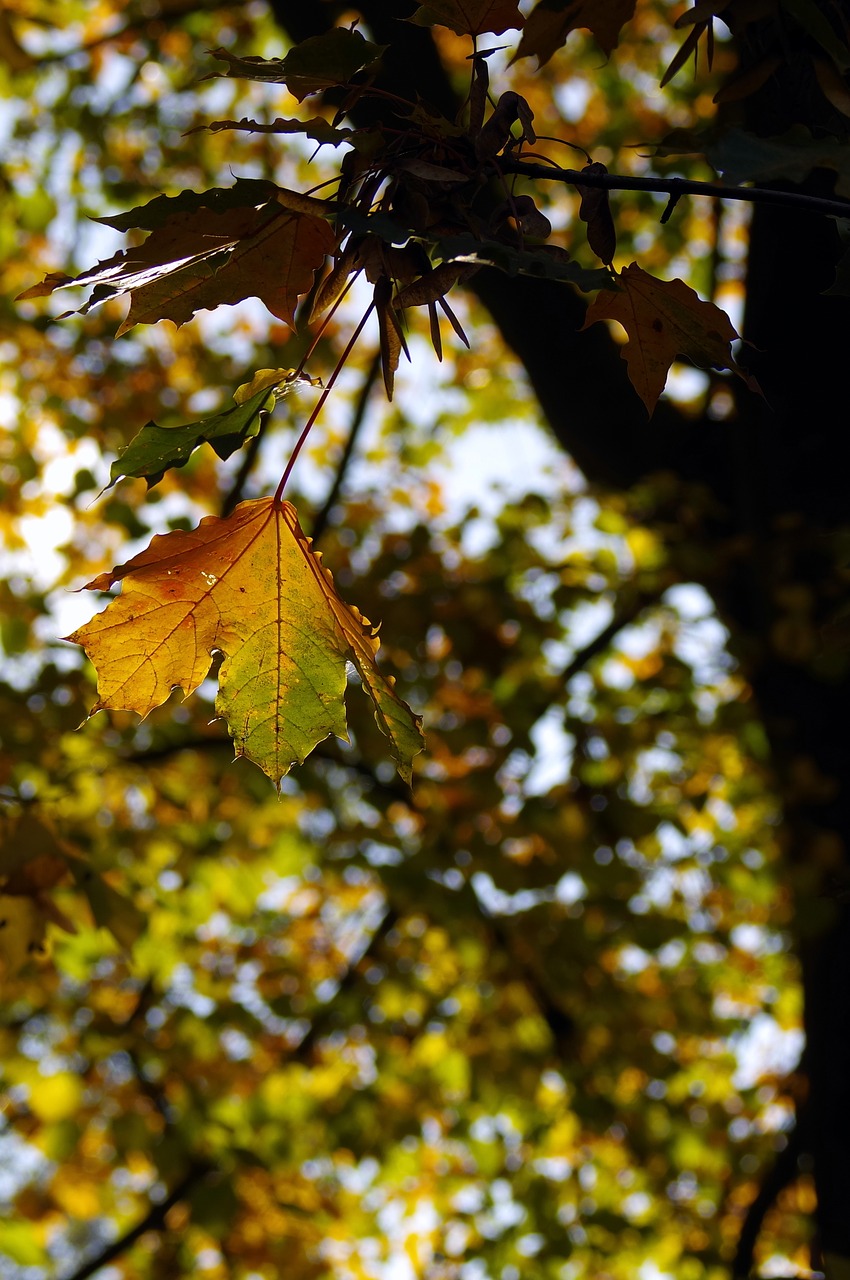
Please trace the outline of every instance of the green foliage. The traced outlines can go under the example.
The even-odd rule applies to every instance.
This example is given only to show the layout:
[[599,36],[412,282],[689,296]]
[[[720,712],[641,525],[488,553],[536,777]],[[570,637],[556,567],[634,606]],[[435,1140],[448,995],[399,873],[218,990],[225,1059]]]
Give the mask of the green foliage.
[[[713,164],[730,183],[834,173],[841,195],[845,140],[801,123],[774,139],[720,126],[703,147],[711,94],[734,70],[733,44],[717,36],[713,78],[659,80],[712,40],[719,4],[680,15],[665,3],[536,5],[520,34],[515,3],[439,0],[414,14],[414,28],[438,23],[435,45],[449,82],[460,86],[461,112],[442,115],[426,98],[412,64],[406,99],[383,88],[381,56],[393,50],[342,26],[288,47],[264,7],[25,4],[0,17],[0,73],[5,101],[0,252],[8,280],[0,306],[0,979],[3,1084],[1,1274],[71,1277],[92,1259],[127,1276],[719,1279],[803,1091],[792,1051],[800,1043],[801,994],[780,810],[765,731],[704,586],[720,596],[751,545],[730,537],[717,552],[718,496],[689,477],[657,472],[621,493],[589,487],[546,436],[523,371],[470,291],[493,268],[595,293],[589,317],[621,316],[634,256],[687,334],[632,392],[654,402],[676,355],[712,368],[693,393],[674,363],[658,430],[676,434],[697,404],[719,418],[732,396],[730,343],[736,335],[717,302],[739,291],[739,243],[696,201],[659,223],[665,201],[650,191],[610,194],[607,179],[647,176],[636,142],[664,157],[684,138],[677,171],[709,181]],[[265,605],[284,597],[278,555],[244,562],[252,610],[229,618],[206,593],[212,642],[186,616],[165,674],[134,633],[122,652],[157,683],[157,699],[86,722],[94,683],[80,653],[57,636],[81,627],[85,611],[66,589],[90,578],[110,587],[154,545],[198,549],[200,531],[252,510],[295,513],[312,525],[341,595],[380,623],[385,667],[338,640],[334,692],[350,660],[383,704],[381,723],[365,698],[350,698],[348,743],[326,735],[345,726],[338,707],[270,769],[281,795],[247,761],[233,760],[212,678],[240,713],[227,712],[239,753],[269,704],[269,670],[312,649],[322,621],[313,592],[299,589],[267,626]],[[764,1225],[756,1263],[805,1265],[813,1192],[805,1175]],[[783,5],[783,39],[844,69],[812,5]],[[784,597],[785,627],[775,642],[797,656],[814,643],[815,623],[800,595]],[[580,148],[588,165],[546,186],[515,170],[524,163],[564,164],[562,142]],[[397,778],[420,746],[414,718],[387,733],[387,711],[411,705],[426,721],[412,790]],[[590,373],[569,359],[566,332],[558,392],[569,407]],[[57,321],[53,290],[90,285],[79,319]],[[322,374],[314,412],[272,388]],[[174,608],[166,583],[142,581],[146,609]],[[589,388],[601,433],[612,413],[606,380]],[[137,622],[138,595],[126,589],[109,613]],[[816,896],[805,926],[814,934],[834,904]],[[804,758],[798,790],[826,785]],[[191,679],[179,668],[192,630]],[[827,831],[816,858],[834,861]]]

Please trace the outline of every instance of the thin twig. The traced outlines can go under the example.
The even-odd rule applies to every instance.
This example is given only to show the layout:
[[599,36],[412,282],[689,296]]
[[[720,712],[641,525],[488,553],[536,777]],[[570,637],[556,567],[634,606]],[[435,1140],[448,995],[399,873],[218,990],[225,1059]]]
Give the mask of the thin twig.
[[354,331],[340,357],[303,429],[296,442],[274,496],[275,505],[280,503],[288,480],[298,456],[334,385],[355,346],[366,323],[374,308],[374,303],[370,303]]
[[503,173],[513,173],[527,178],[613,190],[644,191],[677,197],[692,195],[784,207],[846,218],[850,216],[850,201],[838,200],[812,196],[803,193],[782,191],[769,188],[732,186],[679,178],[666,179],[658,177],[630,177],[609,173],[589,174],[582,171],[500,157],[498,163]]
[[241,500],[246,485],[257,459],[262,442],[266,423],[264,422],[247,444],[240,466],[231,487],[222,500],[221,513],[223,517],[229,516]]
[[733,1280],[745,1280],[753,1272],[756,1246],[766,1216],[783,1190],[800,1176],[799,1158],[806,1152],[806,1135],[805,1112],[801,1112],[784,1148],[778,1155],[766,1174],[757,1194],[748,1207],[740,1232],[732,1265]]
[[[121,1256],[147,1232],[161,1232],[166,1226],[165,1220],[171,1208],[184,1199],[197,1183],[216,1171],[216,1166],[209,1160],[196,1160],[191,1163],[187,1172],[162,1202],[151,1205],[147,1213],[137,1224],[107,1246],[96,1256],[78,1268],[65,1280],[86,1280]],[[288,1061],[305,1062],[328,1025],[339,997],[351,989],[356,981],[361,964],[386,937],[398,920],[396,912],[390,907],[385,912],[364,948],[350,960],[339,982],[334,996],[313,1021],[305,1034],[288,1056]]]
[[168,1212],[187,1195],[193,1187],[212,1171],[212,1166],[206,1162],[192,1164],[187,1172],[162,1202],[151,1205],[147,1213],[137,1224],[104,1248],[98,1255],[82,1265],[65,1280],[86,1280],[122,1255],[146,1233],[163,1229]]
[[659,596],[639,593],[633,599],[616,611],[610,622],[586,645],[578,651],[562,670],[557,673],[558,686],[564,686],[577,674],[583,670],[595,658],[607,650],[619,632],[636,621],[645,608],[658,602]]
[[374,355],[364,378],[355,406],[347,439],[337,467],[332,485],[323,505],[313,521],[312,538],[314,544],[318,543],[326,528],[330,514],[338,498],[366,411],[369,398],[381,368],[381,354],[378,350]]

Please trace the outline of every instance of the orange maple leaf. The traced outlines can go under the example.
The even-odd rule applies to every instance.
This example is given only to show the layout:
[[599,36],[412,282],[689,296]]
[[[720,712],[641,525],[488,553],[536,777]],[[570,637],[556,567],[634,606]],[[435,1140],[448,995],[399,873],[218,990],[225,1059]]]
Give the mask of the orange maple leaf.
[[695,292],[681,280],[665,281],[657,279],[633,263],[617,275],[620,290],[600,292],[588,308],[584,328],[600,320],[616,320],[624,327],[629,339],[621,354],[627,363],[629,378],[650,413],[664,388],[670,367],[677,356],[686,357],[698,366],[733,370],[757,391],[757,385],[736,365],[730,346],[738,335],[727,314],[715,304],[701,300]]
[[216,707],[233,737],[236,753],[255,761],[277,785],[294,763],[301,763],[317,744],[332,734],[348,740],[344,702],[348,662],[353,665],[374,704],[377,724],[388,739],[401,776],[410,781],[412,757],[423,748],[420,721],[394,691],[393,680],[377,668],[377,629],[338,596],[331,577],[299,526],[294,506],[274,498],[242,502],[229,517],[207,516],[195,530],[156,535],[146,550],[87,585],[102,591],[121,581],[123,593],[69,639],[83,646],[97,669],[99,698],[91,714],[103,708],[133,710],[144,717],[178,686],[187,696],[206,678],[214,652],[223,653]]
[[325,218],[285,206],[289,194],[268,184],[243,181],[231,189],[215,190],[200,195],[190,192],[146,205],[135,222],[132,214],[106,221],[125,229],[140,225],[151,232],[141,245],[124,250],[74,278],[55,272],[20,296],[29,299],[73,285],[94,285],[91,300],[80,309],[83,313],[109,298],[128,292],[131,308],[117,332],[119,336],[137,323],[153,323],[166,318],[181,326],[200,309],[209,309],[257,296],[274,315],[292,327],[298,298],[310,290],[314,272],[335,247],[335,234]]

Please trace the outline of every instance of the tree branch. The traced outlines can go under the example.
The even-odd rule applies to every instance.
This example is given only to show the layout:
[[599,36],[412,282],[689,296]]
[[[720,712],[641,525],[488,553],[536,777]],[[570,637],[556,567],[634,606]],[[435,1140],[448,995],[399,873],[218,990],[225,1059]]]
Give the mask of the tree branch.
[[658,602],[659,596],[639,593],[635,597],[615,612],[610,622],[586,645],[580,649],[557,675],[558,685],[565,685],[595,658],[607,650],[618,633],[637,619],[646,607]]
[[[151,1205],[144,1217],[134,1226],[102,1249],[98,1255],[79,1267],[65,1280],[86,1280],[124,1254],[146,1233],[162,1231],[166,1226],[166,1218],[171,1208],[184,1199],[195,1186],[216,1169],[216,1165],[208,1160],[198,1159],[191,1162],[186,1173],[161,1202]],[[386,936],[397,922],[398,916],[390,906],[386,911],[363,949],[350,960],[333,997],[318,1016],[314,1018],[306,1033],[288,1056],[288,1061],[305,1061],[321,1035],[339,997],[354,985],[359,967],[363,961]]]
[[364,378],[356,403],[348,435],[336,472],[332,485],[323,505],[313,521],[312,534],[313,543],[317,544],[325,531],[331,511],[338,498],[360,429],[364,420],[369,397],[374,386],[381,367],[381,354],[378,350],[374,355]]
[[211,1171],[213,1166],[206,1162],[193,1162],[186,1173],[164,1200],[157,1204],[152,1204],[146,1214],[137,1224],[107,1246],[95,1257],[78,1268],[65,1280],[86,1280],[123,1254],[145,1234],[150,1231],[161,1231],[165,1225],[165,1220],[171,1208],[184,1199],[191,1189]]
[[538,180],[558,181],[566,184],[613,190],[642,191],[668,195],[677,200],[685,195],[705,196],[714,199],[735,200],[749,203],[777,206],[847,218],[850,214],[850,201],[830,199],[799,192],[776,190],[771,188],[734,186],[677,178],[666,179],[658,177],[630,177],[609,173],[599,174],[502,157],[496,162],[501,172]]
[[246,448],[238,471],[231,487],[222,499],[221,513],[223,517],[229,516],[241,500],[246,484],[257,459],[264,435],[264,431],[268,416],[265,422],[261,423],[257,432],[250,440]]
[[794,1182],[800,1176],[799,1157],[805,1153],[803,1121],[804,1115],[801,1113],[785,1147],[777,1156],[760,1187],[758,1193],[747,1209],[738,1240],[732,1266],[733,1280],[745,1280],[752,1273],[756,1245],[765,1217],[785,1187]]

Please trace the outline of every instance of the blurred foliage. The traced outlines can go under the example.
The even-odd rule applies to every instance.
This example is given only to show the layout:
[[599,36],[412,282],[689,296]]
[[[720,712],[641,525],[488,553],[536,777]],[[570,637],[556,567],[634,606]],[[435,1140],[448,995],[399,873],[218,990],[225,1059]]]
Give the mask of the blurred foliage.
[[[713,517],[712,494],[661,475],[625,496],[591,492],[540,427],[521,371],[469,298],[456,304],[473,350],[448,349],[440,366],[415,328],[390,407],[371,394],[378,334],[368,331],[329,400],[292,482],[306,529],[330,492],[359,398],[368,394],[363,429],[320,541],[341,593],[382,624],[383,650],[403,698],[424,715],[428,743],[412,793],[398,781],[363,697],[350,696],[351,745],[327,741],[276,795],[265,777],[232,754],[207,688],[138,722],[129,714],[83,722],[95,693],[79,654],[59,640],[87,615],[73,588],[167,531],[274,486],[317,391],[305,385],[280,404],[247,471],[204,446],[148,493],[142,479],[125,479],[99,499],[116,455],[146,422],[177,423],[223,411],[254,369],[297,365],[306,342],[252,303],[112,339],[120,306],[59,324],[57,306],[11,301],[44,271],[81,269],[120,244],[113,232],[84,218],[239,175],[307,189],[334,171],[305,139],[189,130],[214,118],[270,120],[295,108],[285,88],[225,79],[202,82],[213,46],[278,58],[287,47],[265,4],[16,0],[0,18],[0,252],[5,283],[0,298],[0,640],[0,972],[3,978],[0,1276],[69,1276],[100,1256],[124,1277],[332,1277],[720,1279],[764,1170],[789,1140],[801,1033],[797,968],[789,952],[790,900],[776,873],[778,815],[762,731],[705,593],[700,528]],[[609,62],[584,32],[539,70],[496,54],[489,69],[531,102],[538,131],[586,148],[618,172],[646,173],[645,149],[675,128],[699,129],[732,54],[718,39],[712,76],[678,75],[660,98],[657,83],[682,41],[665,0],[644,0]],[[727,301],[739,287],[746,221],[693,202],[662,226],[658,196],[616,199],[620,254]],[[758,1247],[761,1262],[804,1267],[812,1192],[805,1178],[789,1186]],[[355,288],[309,361],[311,374],[331,369],[363,307]],[[579,256],[585,251],[577,196],[550,187],[545,211]],[[723,394],[723,379],[680,374],[667,391],[681,403]],[[462,81],[468,42],[437,28],[440,53]],[[676,171],[709,178],[706,162],[684,155]]]

